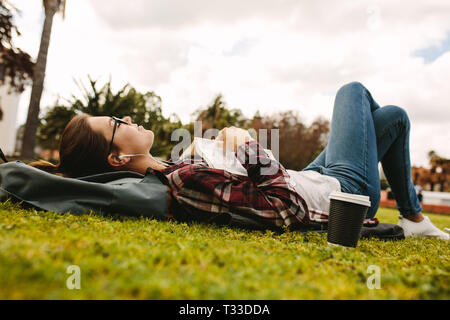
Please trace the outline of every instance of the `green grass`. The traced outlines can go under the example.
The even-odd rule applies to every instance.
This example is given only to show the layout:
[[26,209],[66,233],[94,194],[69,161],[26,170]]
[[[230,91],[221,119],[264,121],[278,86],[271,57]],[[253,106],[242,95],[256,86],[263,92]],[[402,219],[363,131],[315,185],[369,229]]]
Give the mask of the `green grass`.
[[[0,203],[0,299],[450,299],[450,282],[449,243],[443,240],[429,239],[407,239],[402,241],[386,242],[375,240],[361,240],[355,250],[327,246],[325,234],[304,234],[289,232],[280,235],[270,232],[250,231],[205,225],[155,221],[143,218],[119,220],[92,215],[75,216],[25,210],[10,202]],[[81,290],[66,289],[67,270],[68,265],[78,265],[81,269]],[[371,264],[380,267],[381,289],[368,289],[366,282],[370,274],[366,270]],[[378,216],[382,222],[397,223],[397,211],[389,209],[380,209]],[[450,217],[428,214],[438,227],[450,226]]]

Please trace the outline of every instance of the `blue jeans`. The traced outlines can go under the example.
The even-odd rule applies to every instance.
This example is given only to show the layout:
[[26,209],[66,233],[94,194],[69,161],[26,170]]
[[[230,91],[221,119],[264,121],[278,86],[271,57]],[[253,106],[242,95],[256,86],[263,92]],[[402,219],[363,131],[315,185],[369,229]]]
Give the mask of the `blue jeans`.
[[378,167],[378,162],[381,161],[384,172],[397,202],[397,207],[403,217],[408,217],[420,213],[422,210],[411,179],[411,173],[409,149],[409,138],[410,124],[407,114],[402,108],[391,105],[381,107],[375,102],[370,93],[361,83],[353,82],[343,86],[337,93],[335,101],[328,144],[318,157],[303,170],[313,170],[335,178],[340,182],[342,192],[370,196],[371,205],[367,214],[367,218],[373,218],[377,211],[380,200],[380,183]]

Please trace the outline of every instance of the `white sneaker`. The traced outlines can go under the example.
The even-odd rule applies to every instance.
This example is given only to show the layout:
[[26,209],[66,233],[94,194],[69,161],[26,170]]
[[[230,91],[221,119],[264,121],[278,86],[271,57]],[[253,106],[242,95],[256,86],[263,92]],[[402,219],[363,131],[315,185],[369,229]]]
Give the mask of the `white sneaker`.
[[414,222],[400,216],[399,217],[398,225],[403,228],[405,237],[432,237],[445,240],[450,240],[450,235],[442,231],[435,226],[434,225],[427,216],[424,216],[424,220],[420,222]]

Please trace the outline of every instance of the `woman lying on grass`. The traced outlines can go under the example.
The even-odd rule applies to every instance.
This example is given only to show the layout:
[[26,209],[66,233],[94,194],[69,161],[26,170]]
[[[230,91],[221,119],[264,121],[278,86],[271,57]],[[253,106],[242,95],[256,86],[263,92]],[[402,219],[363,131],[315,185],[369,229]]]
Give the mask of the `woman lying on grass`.
[[[366,218],[373,219],[378,209],[380,198],[380,188],[378,162],[381,161],[385,174],[394,194],[400,214],[399,225],[403,228],[406,237],[435,237],[449,240],[449,235],[436,228],[427,217],[423,215],[411,178],[409,147],[410,124],[406,112],[399,107],[390,105],[380,108],[366,88],[361,83],[353,82],[342,87],[336,95],[328,144],[321,154],[302,171],[286,170],[282,165],[271,160],[263,149],[246,130],[234,127],[222,129],[216,139],[223,140],[225,146],[235,152],[248,173],[248,177],[232,174],[226,171],[208,167],[202,158],[193,156],[189,161],[167,162],[158,161],[150,153],[154,138],[153,132],[133,123],[129,117],[119,119],[112,117],[94,117],[84,114],[75,116],[65,128],[60,144],[60,163],[56,166],[41,161],[30,164],[46,171],[70,177],[77,177],[117,170],[124,170],[157,175],[169,188],[170,199],[169,210],[171,218],[205,221],[221,213],[231,212],[253,217],[270,225],[295,227],[315,222],[327,222],[329,210],[329,193],[336,191],[369,196],[371,203]],[[275,166],[276,170],[269,170]]]

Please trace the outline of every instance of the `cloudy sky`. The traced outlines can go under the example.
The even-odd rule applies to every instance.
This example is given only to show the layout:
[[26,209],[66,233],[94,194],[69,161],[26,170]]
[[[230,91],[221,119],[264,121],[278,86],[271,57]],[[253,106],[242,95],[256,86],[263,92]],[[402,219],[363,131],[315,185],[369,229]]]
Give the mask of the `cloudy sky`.
[[[142,91],[152,90],[162,97],[164,115],[176,112],[185,123],[191,120],[191,113],[199,107],[210,104],[218,93],[222,93],[228,107],[241,108],[246,116],[251,117],[258,109],[263,115],[282,110],[295,109],[308,124],[319,115],[331,120],[334,97],[340,86],[351,81],[360,81],[367,87],[380,105],[395,104],[407,110],[412,126],[410,141],[412,164],[427,166],[427,152],[432,149],[450,158],[450,0],[409,1],[399,0],[310,0],[128,0],[67,0],[66,17],[55,16],[49,52],[45,86],[42,103],[43,107],[50,105],[59,97],[66,98],[79,92],[73,79],[87,79],[88,74],[101,81],[107,81],[110,76],[116,89],[128,82]],[[11,0],[23,12],[17,22],[23,35],[15,42],[34,57],[37,55],[44,16],[40,0]],[[25,122],[30,93],[28,89],[21,97],[19,123]]]

